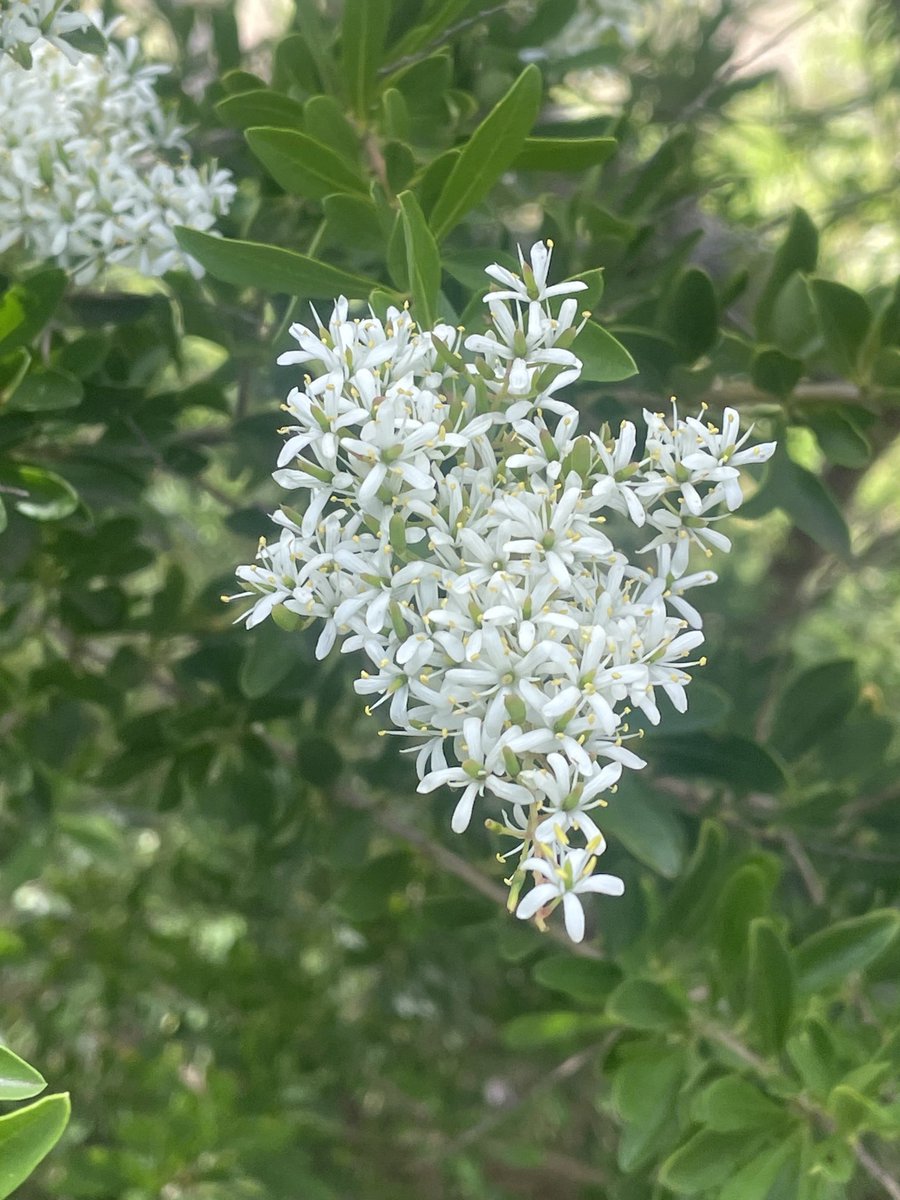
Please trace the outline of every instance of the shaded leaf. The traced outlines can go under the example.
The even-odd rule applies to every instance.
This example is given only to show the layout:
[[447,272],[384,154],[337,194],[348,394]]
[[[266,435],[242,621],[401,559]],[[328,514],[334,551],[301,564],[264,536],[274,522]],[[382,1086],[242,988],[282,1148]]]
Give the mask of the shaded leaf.
[[843,659],[817,665],[804,672],[789,685],[780,698],[772,716],[772,731],[770,742],[781,754],[790,759],[800,756],[817,743],[830,735],[848,716],[856,704],[859,693],[859,680],[855,660]]
[[540,960],[533,969],[532,974],[535,981],[543,986],[566,995],[575,1000],[588,1004],[595,1004],[599,1007],[609,993],[621,980],[622,972],[614,963],[573,957],[572,955],[556,955]]
[[633,1029],[658,1030],[671,1029],[682,1024],[686,1017],[684,1008],[671,992],[662,986],[651,981],[634,978],[627,979],[614,990],[607,1001],[606,1012],[614,1020]]
[[749,936],[748,1006],[761,1041],[767,1050],[778,1051],[783,1046],[793,1014],[794,1000],[794,975],[792,961],[773,922],[767,918],[757,918],[751,922]]
[[799,945],[794,952],[799,988],[805,992],[821,991],[842,984],[851,973],[863,970],[878,958],[893,942],[900,927],[900,913],[892,909],[882,909],[838,922],[814,934]]
[[779,340],[772,336],[773,330],[771,318],[776,299],[789,278],[796,272],[809,273],[815,269],[818,255],[818,234],[814,224],[806,212],[799,207],[794,210],[786,236],[776,252],[770,272],[755,311],[755,322],[759,337],[764,340]]
[[437,301],[440,290],[441,276],[440,256],[436,242],[426,222],[420,206],[412,192],[406,191],[398,196],[401,212],[406,249],[408,274],[413,298],[413,313],[421,328],[433,328],[437,313]]

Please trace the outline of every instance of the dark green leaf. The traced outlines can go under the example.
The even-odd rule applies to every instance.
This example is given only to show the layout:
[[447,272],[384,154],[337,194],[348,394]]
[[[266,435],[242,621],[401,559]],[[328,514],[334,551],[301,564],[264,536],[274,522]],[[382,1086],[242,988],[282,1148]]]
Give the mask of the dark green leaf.
[[726,1184],[716,1200],[768,1200],[771,1194],[771,1189],[778,1179],[785,1165],[798,1150],[798,1141],[795,1136],[776,1146],[768,1148],[755,1155],[749,1162],[738,1170]]
[[33,1171],[58,1141],[69,1121],[70,1103],[67,1093],[47,1097],[19,1110],[0,1118],[0,1200],[5,1200]]
[[853,973],[863,970],[878,958],[893,942],[900,927],[900,912],[893,909],[882,909],[837,922],[815,934],[799,945],[794,952],[799,988],[805,992],[821,991],[842,983]]
[[772,717],[772,732],[769,743],[788,759],[799,757],[818,742],[830,736],[847,717],[856,704],[859,692],[859,684],[856,663],[848,658],[814,666],[806,671],[793,681],[780,698]]
[[815,410],[804,414],[803,420],[813,431],[823,453],[833,463],[853,469],[860,469],[866,466],[871,459],[872,447],[867,437],[857,426],[851,414],[846,410],[816,406]]
[[611,1097],[614,1108],[624,1123],[617,1154],[619,1166],[624,1172],[630,1172],[641,1166],[657,1150],[660,1139],[669,1125],[687,1071],[687,1055],[682,1047],[670,1047],[654,1041],[637,1046],[613,1075]]
[[826,351],[837,367],[851,376],[855,374],[861,348],[872,321],[872,314],[866,301],[860,294],[841,284],[823,279],[812,279],[810,283],[810,289],[819,319]]
[[656,1030],[670,1029],[682,1025],[686,1017],[684,1007],[668,990],[653,982],[639,979],[627,979],[615,989],[608,999],[606,1009],[608,1015],[615,1021],[633,1029]]
[[382,920],[390,909],[392,897],[401,894],[409,883],[411,872],[411,857],[403,851],[384,855],[369,861],[347,879],[335,896],[335,906],[345,919],[357,923]]
[[776,348],[768,347],[759,350],[754,357],[751,368],[751,378],[757,388],[783,398],[791,393],[803,374],[803,364],[801,360],[789,357]]
[[57,308],[67,285],[68,277],[64,271],[53,268],[37,272],[9,288],[0,299],[0,354],[6,354],[20,346],[28,345],[44,327]]
[[432,328],[435,322],[441,279],[441,268],[439,251],[418,202],[412,192],[406,191],[397,196],[400,204],[407,258],[407,267],[413,300],[413,315],[421,328]]
[[395,61],[412,54],[431,42],[449,26],[453,25],[459,17],[472,2],[472,0],[440,0],[433,13],[407,31],[399,41],[392,46],[391,58]]
[[360,139],[335,99],[328,95],[318,95],[310,98],[304,105],[304,129],[313,138],[347,160],[356,172],[359,168]]
[[[656,726],[646,723],[645,736],[650,737],[684,735],[715,730],[721,726],[727,718],[732,707],[730,698],[722,689],[701,679],[694,679],[690,686],[688,709],[683,713],[673,709],[665,712],[660,725]],[[641,723],[635,718],[635,725]]]
[[748,1006],[761,1042],[768,1051],[779,1051],[784,1044],[793,1014],[794,1000],[794,975],[792,961],[773,922],[767,918],[756,918],[751,922],[749,935]]
[[518,170],[541,170],[555,172],[581,172],[604,162],[615,152],[617,144],[614,138],[555,138],[531,137],[526,139],[522,149],[511,166]]
[[39,521],[57,521],[70,515],[78,508],[79,500],[77,493],[65,479],[43,467],[8,463],[0,466],[0,484],[10,491],[5,500],[23,515]]
[[611,962],[577,958],[570,955],[558,955],[542,959],[533,967],[532,975],[536,982],[554,991],[559,992],[577,1001],[600,1007],[609,993],[621,980],[621,970]]
[[706,819],[701,826],[698,841],[684,874],[670,895],[658,924],[658,935],[662,938],[689,930],[691,921],[695,913],[708,911],[710,895],[713,890],[722,855],[724,838],[721,826]]
[[280,292],[313,299],[331,299],[343,294],[353,297],[364,297],[376,285],[375,281],[351,274],[328,264],[295,252],[264,244],[220,238],[178,226],[176,233],[179,243],[186,252],[197,259],[215,278],[238,286],[259,288],[269,292]]
[[804,360],[812,354],[821,344],[818,321],[807,278],[798,272],[794,272],[783,285],[775,300],[769,324],[770,340],[788,356]]
[[718,304],[712,283],[708,275],[698,268],[691,267],[681,274],[662,309],[661,320],[663,328],[673,340],[683,361],[692,362],[712,349],[718,336]]
[[532,64],[525,69],[507,93],[477,128],[462,150],[430,215],[430,224],[436,238],[440,240],[456,225],[463,216],[485,198],[495,183],[514,161],[521,149],[539,111],[542,89],[542,80],[540,70]]
[[786,237],[776,252],[771,270],[755,310],[755,321],[758,335],[761,339],[781,342],[774,336],[771,318],[775,302],[781,290],[794,272],[810,273],[815,269],[818,253],[818,235],[814,225],[806,212],[798,207],[794,211]]
[[615,337],[593,321],[588,321],[576,338],[571,349],[582,361],[584,365],[581,377],[583,381],[600,383],[621,381],[635,375],[638,370],[636,363],[627,349]]
[[347,163],[345,159],[308,135],[297,131],[267,128],[249,128],[245,135],[250,148],[276,182],[288,192],[318,200],[334,192],[355,192],[365,194],[365,186],[361,178]]
[[682,826],[669,807],[653,793],[652,789],[638,780],[628,778],[621,783],[616,793],[608,798],[608,805],[602,811],[601,823],[604,832],[620,843],[636,858],[667,878],[675,878],[682,869],[685,852],[685,838]]
[[758,791],[769,792],[778,790],[784,784],[784,772],[778,763],[763,746],[739,735],[731,734],[717,735],[698,733],[676,738],[656,737],[647,742],[647,751],[660,763],[665,765],[665,773],[690,776],[698,775],[720,780],[742,791]]

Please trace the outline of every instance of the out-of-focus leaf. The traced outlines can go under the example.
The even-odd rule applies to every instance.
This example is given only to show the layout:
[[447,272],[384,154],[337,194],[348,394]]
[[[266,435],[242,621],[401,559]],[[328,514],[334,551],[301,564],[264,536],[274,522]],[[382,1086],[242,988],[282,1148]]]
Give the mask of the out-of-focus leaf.
[[573,342],[572,350],[584,363],[581,379],[585,382],[616,382],[629,378],[638,372],[637,365],[628,350],[611,334],[595,322],[589,320]]
[[516,170],[542,170],[556,172],[581,172],[603,163],[615,152],[617,145],[615,138],[555,138],[534,137],[527,139],[512,165]]
[[794,974],[792,961],[773,922],[767,918],[756,918],[751,922],[749,934],[748,999],[753,1022],[761,1041],[767,1050],[778,1051],[783,1046],[792,1018],[794,1006]]
[[609,1027],[609,1021],[604,1016],[574,1011],[527,1013],[514,1017],[503,1026],[502,1037],[504,1045],[512,1050],[524,1050],[591,1038]]
[[831,493],[817,476],[791,459],[781,443],[770,463],[766,482],[751,499],[743,511],[750,518],[776,507],[781,508],[793,521],[800,530],[829,552],[845,560],[851,558],[850,535],[845,518]]
[[305,131],[314,139],[348,161],[355,172],[359,170],[360,138],[338,103],[331,95],[318,95],[310,98],[303,106]]
[[732,874],[723,886],[718,902],[714,926],[716,950],[724,973],[732,981],[745,966],[750,924],[753,919],[767,915],[773,885],[757,863],[745,863]]
[[893,909],[881,909],[837,922],[814,934],[799,945],[794,952],[799,989],[808,993],[826,990],[842,983],[853,973],[863,970],[878,958],[893,942],[900,928],[900,912]]
[[847,412],[834,408],[817,407],[814,411],[804,414],[804,421],[813,431],[825,456],[833,463],[853,469],[860,469],[866,466],[871,459],[872,449],[869,441]]
[[690,929],[693,916],[698,911],[707,912],[709,900],[721,862],[724,838],[721,826],[707,819],[701,826],[697,844],[681,878],[669,896],[657,926],[658,936],[663,939],[674,933],[681,933]]
[[720,780],[744,791],[777,791],[785,782],[784,772],[779,764],[763,746],[740,735],[730,734],[717,735],[698,733],[677,738],[661,736],[647,742],[647,751],[664,767],[667,774],[703,776]]
[[559,992],[577,1001],[600,1007],[611,990],[621,981],[622,975],[621,969],[611,962],[577,958],[570,955],[555,955],[541,960],[533,967],[532,975],[536,982],[554,991]]
[[319,200],[333,192],[365,193],[366,189],[361,176],[350,167],[345,159],[307,134],[297,131],[272,128],[248,128],[245,137],[252,151],[276,182],[290,193]]
[[430,215],[430,225],[437,240],[441,240],[459,221],[464,215],[484,199],[495,183],[514,161],[536,119],[541,100],[542,80],[540,71],[532,64],[525,69],[507,93],[482,122],[462,149]]
[[743,1133],[719,1133],[703,1130],[697,1133],[681,1146],[662,1164],[659,1174],[660,1182],[678,1195],[693,1195],[719,1188],[734,1172],[735,1166],[746,1158],[755,1148],[756,1142]]
[[70,1111],[70,1102],[67,1093],[48,1097],[0,1118],[0,1200],[5,1200],[21,1183],[27,1179],[60,1138],[68,1122]]
[[777,1145],[763,1150],[742,1167],[727,1181],[718,1197],[718,1200],[767,1200],[785,1165],[798,1150],[798,1139],[794,1136]]
[[179,243],[186,252],[195,258],[216,278],[236,285],[316,299],[331,299],[343,294],[353,297],[365,297],[376,285],[375,281],[355,275],[305,255],[273,246],[247,241],[227,240],[179,226],[175,231]]
[[307,93],[319,94],[322,88],[321,78],[315,56],[306,37],[299,33],[293,33],[280,41],[276,47],[273,76],[274,87],[284,88],[293,84],[298,86]]
[[803,374],[803,362],[787,355],[774,347],[766,347],[759,350],[754,357],[751,368],[751,377],[756,387],[782,398],[791,393]]
[[29,344],[42,329],[55,311],[67,286],[68,278],[64,271],[54,268],[49,268],[34,273],[8,289],[0,298],[0,354],[5,354],[18,347]]
[[82,385],[79,380],[66,371],[47,367],[36,367],[25,376],[12,393],[6,405],[7,410],[34,412],[52,411],[73,408],[80,404],[84,393]]
[[613,1106],[624,1122],[617,1153],[619,1167],[627,1173],[639,1168],[656,1149],[661,1135],[670,1124],[675,1105],[687,1071],[687,1057],[683,1047],[670,1047],[655,1041],[639,1048],[613,1073],[611,1098]]
[[79,506],[79,498],[73,487],[62,477],[40,466],[6,463],[0,465],[0,483],[9,491],[5,501],[23,515],[39,521],[56,521],[71,515]]
[[652,789],[638,780],[629,778],[621,783],[615,795],[609,796],[608,805],[602,811],[601,823],[604,832],[620,843],[635,857],[667,878],[677,877],[683,865],[685,852],[685,838],[682,826],[670,809],[654,795]]
[[709,1084],[694,1096],[690,1108],[690,1116],[693,1121],[717,1132],[739,1132],[784,1122],[784,1111],[781,1105],[768,1097],[752,1083],[736,1075],[728,1075]]
[[847,717],[856,704],[859,693],[859,682],[856,664],[851,658],[815,665],[795,679],[783,693],[773,713],[770,743],[787,759],[799,757],[814,745],[831,734]]
[[630,1028],[648,1030],[663,1030],[677,1027],[685,1022],[686,1014],[682,1005],[669,990],[651,981],[633,978],[624,980],[611,994],[607,1002],[606,1012],[613,1020]]
[[344,918],[355,923],[361,923],[383,919],[389,910],[392,896],[402,893],[410,880],[412,863],[409,855],[403,852],[384,854],[366,863],[358,870],[352,873],[339,890],[335,898],[335,906]]

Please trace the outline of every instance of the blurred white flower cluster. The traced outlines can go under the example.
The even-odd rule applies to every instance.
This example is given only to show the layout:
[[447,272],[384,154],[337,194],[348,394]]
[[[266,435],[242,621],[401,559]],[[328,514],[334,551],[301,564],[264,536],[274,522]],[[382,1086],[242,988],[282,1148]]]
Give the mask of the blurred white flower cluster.
[[[309,372],[284,405],[292,419],[274,476],[279,484],[302,495],[299,511],[284,506],[273,515],[281,536],[271,545],[262,539],[256,563],[237,570],[254,602],[244,619],[252,627],[271,614],[283,625],[320,619],[317,655],[361,650],[368,660],[355,689],[387,708],[396,733],[412,738],[421,793],[447,787],[457,793],[451,828],[465,831],[477,805],[489,828],[514,840],[510,906],[519,917],[544,919],[560,903],[571,939],[584,937],[582,897],[587,892],[622,894],[622,880],[594,870],[606,844],[596,820],[623,771],[645,765],[630,744],[627,716],[635,708],[657,724],[659,691],[683,712],[702,620],[687,595],[716,579],[710,570],[689,571],[689,548],[728,550],[730,543],[712,522],[741,503],[739,467],[767,460],[774,444],[747,446],[735,411],[727,409],[721,425],[645,412],[646,440],[640,453],[635,426],[578,434],[579,414],[559,393],[579,378],[582,364],[570,348],[580,328],[576,282],[547,286],[550,247],[537,243],[519,276],[495,265],[487,273],[502,286],[487,293],[491,332],[467,337],[448,325],[420,331],[405,310],[351,320],[346,300],[338,301],[326,328],[291,327],[299,348],[278,358],[283,365],[308,364]],[[645,543],[633,563],[606,531],[608,518],[645,530]]]
[[0,9],[0,53],[5,52],[28,63],[31,49],[43,38],[74,61],[77,54],[65,39],[67,35],[86,29],[91,24],[86,14],[72,11],[73,5],[71,0],[5,0]]
[[119,45],[110,40],[105,54],[68,56],[44,39],[32,46],[32,68],[26,69],[7,56],[0,60],[0,254],[11,252],[24,264],[53,260],[72,273],[76,284],[85,285],[112,267],[126,267],[156,277],[176,266],[187,266],[196,274],[203,274],[199,266],[180,251],[172,229],[179,224],[206,231],[227,209],[236,190],[227,171],[189,165],[185,132],[162,109],[154,84],[166,67],[139,64],[137,41],[131,39]]

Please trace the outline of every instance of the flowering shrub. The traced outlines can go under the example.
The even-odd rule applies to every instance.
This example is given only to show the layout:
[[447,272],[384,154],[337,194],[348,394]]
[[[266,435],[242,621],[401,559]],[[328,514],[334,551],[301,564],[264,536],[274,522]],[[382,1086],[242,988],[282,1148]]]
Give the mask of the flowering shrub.
[[[386,704],[398,733],[413,738],[420,793],[446,786],[461,793],[450,823],[458,834],[468,828],[476,801],[507,801],[512,811],[488,826],[516,841],[510,903],[519,917],[545,916],[562,901],[567,932],[575,942],[584,937],[583,893],[623,894],[621,878],[593,872],[606,844],[593,816],[624,770],[646,766],[632,748],[627,717],[635,709],[658,724],[657,688],[682,712],[703,622],[685,593],[716,580],[711,570],[689,573],[689,548],[728,550],[731,542],[712,523],[742,503],[738,467],[770,458],[774,442],[742,449],[737,412],[727,409],[721,431],[712,423],[645,412],[646,438],[637,458],[635,426],[578,434],[579,413],[560,393],[580,377],[582,362],[571,348],[580,330],[576,294],[588,287],[582,280],[547,286],[551,247],[538,242],[519,276],[495,264],[486,273],[501,284],[486,294],[492,329],[469,337],[447,324],[420,330],[408,312],[389,307],[386,318],[350,318],[346,299],[337,301],[327,327],[291,326],[300,349],[282,354],[278,363],[312,368],[284,405],[297,424],[289,426],[274,479],[307,499],[299,513],[283,506],[273,516],[282,531],[276,544],[261,542],[256,565],[238,568],[256,601],[244,617],[249,628],[273,613],[283,624],[309,617],[324,621],[315,652],[321,658],[342,638],[341,651],[363,650],[373,670],[362,671],[355,690]],[[650,534],[634,562],[622,550],[609,517]],[[539,881],[518,901],[528,871]]]
[[73,61],[78,56],[72,45],[72,35],[91,29],[91,21],[85,13],[73,10],[75,6],[72,0],[9,0],[0,11],[0,54],[5,52],[26,66],[31,66],[31,49],[45,40]]
[[[228,208],[236,190],[229,172],[211,165],[191,166],[184,129],[162,109],[153,84],[166,67],[142,64],[136,39],[119,44],[109,38],[104,54],[73,54],[56,36],[35,43],[28,68],[5,58],[0,67],[0,160],[8,165],[0,178],[0,254],[13,255],[22,266],[53,260],[71,273],[76,284],[84,285],[116,267],[130,268],[148,276],[158,276],[179,265],[202,275],[199,264],[180,250],[173,231],[177,225],[206,231]],[[76,21],[77,15],[56,14],[54,22]],[[9,37],[20,27],[10,16]]]

